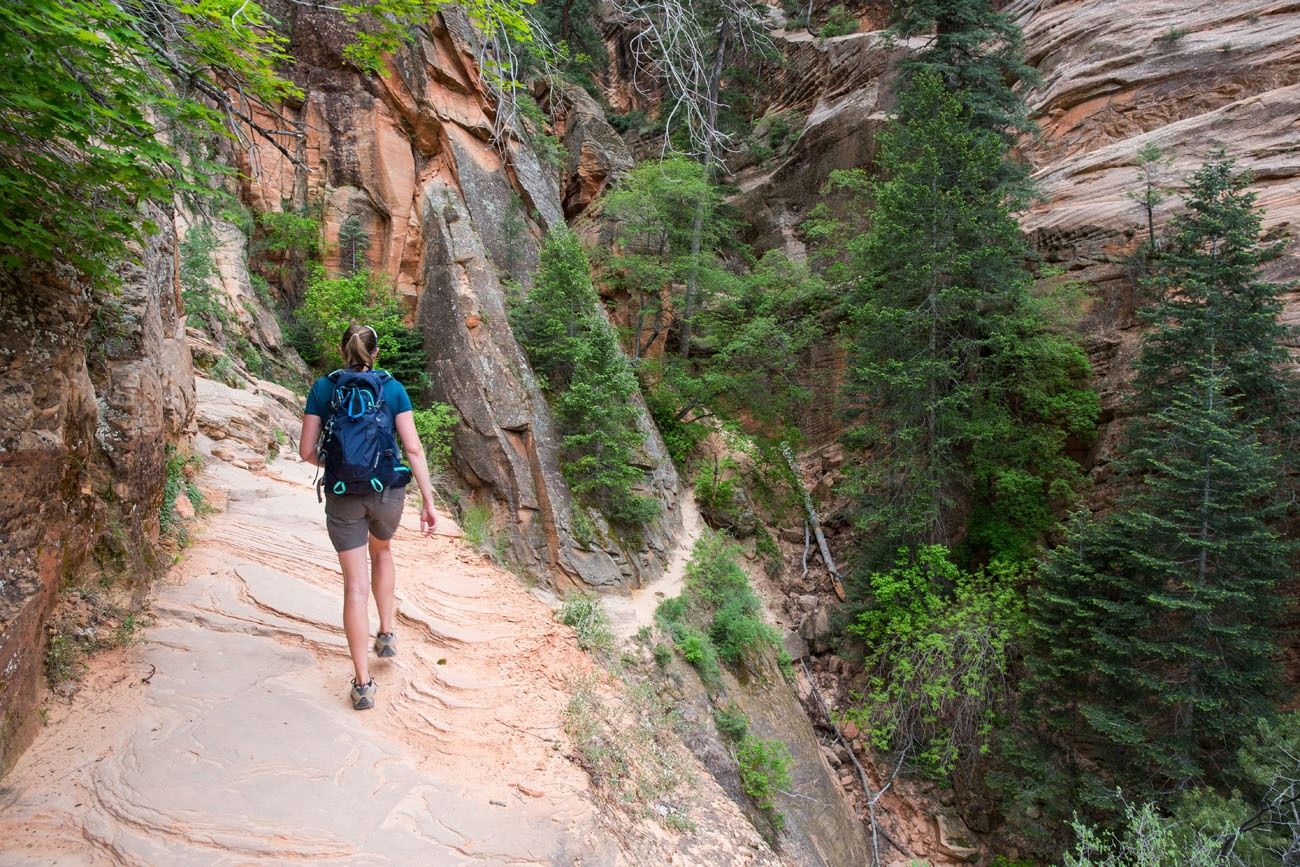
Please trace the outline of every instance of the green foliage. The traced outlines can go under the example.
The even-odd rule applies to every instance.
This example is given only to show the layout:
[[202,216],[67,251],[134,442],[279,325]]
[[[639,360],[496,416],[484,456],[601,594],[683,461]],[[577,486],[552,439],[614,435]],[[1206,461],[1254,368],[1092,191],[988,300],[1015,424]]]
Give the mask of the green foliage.
[[312,214],[286,210],[259,213],[256,219],[261,232],[259,246],[260,250],[278,255],[291,254],[314,257],[319,254],[321,228],[320,221]]
[[[639,165],[607,200],[607,213],[619,221],[618,247],[607,263],[612,283],[632,298],[628,340],[652,413],[675,462],[682,468],[716,419],[743,417],[773,429],[785,425],[808,400],[808,392],[797,380],[802,355],[825,334],[819,317],[831,302],[830,289],[806,268],[774,250],[741,274],[729,273],[720,254],[731,229],[722,214],[720,191],[710,183],[707,169],[693,162],[675,158]],[[675,345],[676,352],[657,354],[655,349]]]
[[681,596],[662,600],[656,611],[656,621],[670,634],[685,657],[700,670],[702,678],[711,686],[718,686],[718,659],[734,667],[743,664],[747,655],[767,649],[774,653],[784,670],[788,665],[777,631],[763,620],[762,605],[740,564],[741,551],[739,545],[724,533],[706,530],[697,541],[686,569],[685,585]]
[[516,95],[516,102],[528,140],[541,163],[554,172],[558,172],[564,165],[568,158],[568,152],[558,137],[545,131],[549,121],[546,114],[530,95],[521,92]]
[[[726,278],[716,255],[724,227],[720,218],[721,194],[710,182],[707,167],[679,156],[657,161],[647,161],[637,166],[605,200],[606,213],[618,223],[618,252],[608,260],[616,284],[633,298],[631,329],[633,358],[638,358],[668,331],[664,301],[670,299],[673,310],[683,308],[685,287],[692,277],[705,284]],[[695,223],[697,215],[701,221],[697,238]]]
[[447,466],[450,459],[452,441],[456,427],[460,421],[460,417],[455,408],[448,404],[434,402],[426,409],[413,410],[413,418],[418,436],[425,449],[427,459],[431,468]]
[[686,661],[696,668],[703,682],[709,687],[715,689],[721,685],[721,678],[717,652],[708,636],[693,626],[679,624],[673,631],[674,641]]
[[645,438],[639,427],[635,400],[638,384],[601,309],[591,280],[589,263],[576,237],[568,232],[554,233],[543,247],[536,283],[526,300],[510,310],[512,328],[549,393],[563,439],[565,477],[577,498],[598,508],[610,521],[630,527],[641,526],[658,515],[658,504],[652,498],[635,493],[634,487],[645,480],[645,470],[636,462]]
[[400,356],[403,350],[401,333],[407,330],[403,321],[403,307],[390,282],[383,274],[363,270],[354,274],[329,277],[322,266],[316,265],[311,268],[303,301],[296,314],[305,333],[297,338],[308,346],[320,369],[335,369],[342,366],[339,341],[346,328],[354,322],[372,326],[377,332],[381,362],[386,364],[387,356]]
[[785,743],[777,739],[761,739],[747,733],[736,747],[736,758],[743,790],[767,816],[776,830],[780,830],[784,825],[784,816],[776,810],[776,795],[791,786],[790,769],[794,759]]
[[605,656],[612,652],[614,645],[614,635],[606,613],[598,598],[594,594],[574,593],[566,597],[556,615],[556,620],[575,629],[579,646],[583,649],[599,656]]
[[[0,77],[6,82],[0,112],[0,267],[14,268],[27,263],[68,262],[103,287],[115,283],[114,267],[129,256],[133,245],[156,228],[141,217],[141,200],[170,201],[177,192],[208,194],[210,177],[224,171],[200,154],[194,142],[227,133],[224,94],[236,88],[253,100],[272,101],[298,93],[295,87],[276,73],[275,66],[285,60],[285,42],[260,4],[233,0],[161,1],[145,6],[74,0],[57,4],[18,0],[0,10]],[[195,152],[182,157],[178,145]]]
[[672,658],[672,646],[666,643],[657,643],[653,649],[653,655],[656,663],[659,667],[664,668],[669,664]]
[[1159,814],[1150,803],[1140,806],[1126,805],[1124,827],[1119,833],[1096,829],[1076,819],[1072,824],[1077,841],[1073,852],[1066,853],[1064,860],[1065,867],[1218,867],[1223,864],[1214,842],[1198,838],[1191,841],[1178,832],[1174,824]]
[[179,244],[179,277],[186,313],[199,319],[210,334],[216,336],[224,333],[224,329],[232,320],[232,315],[226,304],[224,292],[214,284],[218,277],[218,272],[212,255],[217,245],[216,237],[209,225],[201,223],[191,226]]
[[[975,127],[1008,136],[1031,129],[1025,104],[1011,86],[1016,82],[1031,86],[1040,80],[1035,69],[1023,60],[1023,34],[1010,15],[986,0],[899,0],[892,5],[891,31],[899,40],[934,34],[923,49],[909,54],[902,64],[901,89],[909,89],[916,78],[929,77],[943,82],[950,92],[959,95]],[[899,107],[904,121],[919,119],[924,106]]]
[[[1100,517],[1080,516],[1041,570],[1042,586],[1031,598],[1032,642],[1028,656],[1028,717],[1047,737],[1047,751],[1058,757],[1052,775],[1068,791],[1043,794],[1047,802],[1069,801],[1105,814],[1113,787],[1158,804],[1163,793],[1203,783],[1222,785],[1233,777],[1235,745],[1279,695],[1280,618],[1287,604],[1281,585],[1291,577],[1295,546],[1277,533],[1292,498],[1281,482],[1279,452],[1288,455],[1296,381],[1286,366],[1278,296],[1286,287],[1259,280],[1259,267],[1273,251],[1260,243],[1255,200],[1221,154],[1197,172],[1188,191],[1188,213],[1172,222],[1151,285],[1163,295],[1144,315],[1153,326],[1142,339],[1132,425],[1117,469],[1130,483],[1113,512]],[[1085,765],[1072,759],[1083,753],[1093,756]]]
[[651,417],[659,431],[669,455],[680,472],[685,470],[688,462],[700,444],[709,435],[710,427],[701,421],[686,420],[690,410],[684,411],[678,395],[664,384],[643,385],[643,392]]
[[858,32],[860,25],[858,18],[841,4],[835,4],[828,10],[826,20],[818,32],[818,36],[826,39]]
[[203,499],[199,488],[190,480],[190,476],[201,467],[201,458],[196,455],[186,455],[180,452],[173,446],[168,446],[164,470],[164,484],[159,515],[159,525],[161,534],[165,537],[185,542],[187,538],[185,524],[176,511],[175,502],[180,495],[184,494],[196,510],[202,507]]
[[1155,40],[1160,46],[1167,49],[1172,47],[1179,41],[1189,33],[1187,29],[1172,25]]
[[355,37],[344,49],[344,57],[359,69],[374,73],[381,71],[385,57],[395,52],[410,40],[418,27],[425,27],[442,10],[455,6],[463,10],[474,23],[481,37],[500,37],[517,45],[527,45],[533,43],[533,33],[528,16],[523,7],[529,1],[499,0],[356,0],[356,2],[339,2],[335,8]]
[[465,538],[474,548],[481,550],[487,550],[495,547],[496,537],[496,531],[493,521],[493,513],[490,505],[474,502],[462,509],[459,522]]
[[1240,415],[1266,440],[1276,445],[1284,460],[1294,448],[1298,400],[1296,376],[1291,372],[1288,347],[1294,331],[1281,321],[1282,296],[1295,286],[1261,279],[1261,269],[1282,254],[1286,241],[1262,241],[1262,213],[1257,206],[1257,194],[1248,189],[1252,177],[1218,150],[1193,174],[1185,200],[1186,211],[1171,219],[1147,288],[1156,295],[1156,303],[1141,312],[1150,327],[1139,361],[1139,407],[1146,408],[1166,404],[1169,391],[1188,379],[1189,360],[1197,359],[1208,369],[1211,357],[1229,395],[1240,402]]
[[696,499],[715,529],[724,528],[733,532],[741,525],[754,523],[754,516],[741,514],[743,486],[737,475],[738,466],[734,459],[724,457],[702,464],[696,476],[693,487]]
[[1126,196],[1138,203],[1144,213],[1147,232],[1147,240],[1140,254],[1147,258],[1156,252],[1157,248],[1154,213],[1156,208],[1166,199],[1166,193],[1161,182],[1164,171],[1168,169],[1171,160],[1155,142],[1148,142],[1139,148],[1136,156],[1139,168],[1139,181],[1142,185],[1140,192],[1127,192]]
[[592,0],[538,0],[528,14],[544,32],[555,47],[558,56],[555,60],[561,72],[570,80],[585,88],[598,98],[603,96],[593,77],[607,69],[608,57],[597,14],[598,4]]
[[1202,865],[1218,867],[1267,867],[1288,863],[1300,839],[1300,824],[1293,807],[1300,792],[1300,718],[1294,711],[1274,720],[1260,719],[1254,731],[1245,738],[1237,756],[1244,786],[1225,795],[1203,786],[1183,792],[1171,814],[1149,802],[1139,805],[1123,802],[1123,819],[1117,828],[1097,827],[1075,817],[1071,824],[1077,842],[1063,861],[1072,867],[1175,867]]
[[713,718],[717,729],[724,739],[734,743],[740,743],[745,739],[748,733],[749,720],[746,714],[733,702],[724,707],[714,709]]
[[[824,221],[816,227],[821,238],[846,240],[832,272],[852,280],[845,308],[849,366],[846,398],[854,422],[844,437],[850,450],[871,453],[871,460],[850,469],[844,486],[856,505],[854,519],[867,568],[884,564],[897,548],[936,543],[961,547],[970,559],[1027,559],[1081,478],[1078,466],[1064,454],[1068,437],[1087,439],[1099,409],[1096,396],[1087,386],[1088,360],[1070,337],[1049,327],[1022,263],[1030,255],[1012,212],[1021,202],[1000,178],[1007,148],[1001,137],[980,128],[963,102],[929,72],[912,75],[910,88],[899,96],[900,123],[880,135],[883,180],[871,185],[869,197],[875,206],[866,233],[853,238],[854,227]],[[863,177],[851,174],[836,179],[854,193],[864,193]]]
[[893,569],[871,574],[868,606],[847,629],[864,640],[868,650],[864,668],[870,673],[870,688],[848,715],[866,730],[879,749],[912,749],[916,764],[928,773],[945,776],[960,766],[967,766],[988,752],[993,730],[1012,700],[1009,682],[1015,644],[1024,630],[1023,607],[1017,587],[1026,577],[1021,569],[996,561],[985,569],[966,571],[953,564],[942,546],[924,546],[912,552],[901,551]]

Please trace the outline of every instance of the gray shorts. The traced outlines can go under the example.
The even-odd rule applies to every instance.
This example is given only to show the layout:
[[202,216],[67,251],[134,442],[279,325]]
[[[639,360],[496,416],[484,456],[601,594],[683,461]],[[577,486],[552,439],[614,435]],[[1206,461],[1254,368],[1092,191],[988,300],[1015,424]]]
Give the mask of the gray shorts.
[[366,545],[370,534],[381,540],[391,539],[398,528],[405,501],[405,487],[394,487],[378,492],[359,493],[341,496],[326,492],[325,514],[327,530],[335,551],[345,551]]

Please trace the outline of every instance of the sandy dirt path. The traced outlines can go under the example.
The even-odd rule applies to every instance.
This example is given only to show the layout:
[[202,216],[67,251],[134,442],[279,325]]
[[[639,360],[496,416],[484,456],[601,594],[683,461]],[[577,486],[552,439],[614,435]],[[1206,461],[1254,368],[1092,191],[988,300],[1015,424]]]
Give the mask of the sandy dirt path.
[[663,572],[660,577],[641,588],[631,590],[627,595],[608,595],[601,598],[616,636],[620,641],[628,641],[641,627],[652,625],[656,608],[663,599],[680,595],[684,582],[686,567],[704,526],[693,492],[684,487],[680,493],[678,502],[682,510],[682,529]]
[[228,508],[213,517],[155,596],[152,621],[137,646],[95,657],[82,689],[70,704],[51,703],[49,723],[0,788],[0,863],[7,865],[120,864],[142,865],[345,864],[616,864],[628,860],[593,803],[586,775],[567,758],[562,722],[572,676],[591,669],[591,662],[520,583],[453,538],[419,536],[417,511],[409,505],[395,543],[400,606],[398,658],[371,663],[379,688],[375,710],[354,713],[346,697],[351,669],[341,628],[341,578],[304,465],[283,462],[258,475],[218,463],[205,474],[205,483],[228,495]]

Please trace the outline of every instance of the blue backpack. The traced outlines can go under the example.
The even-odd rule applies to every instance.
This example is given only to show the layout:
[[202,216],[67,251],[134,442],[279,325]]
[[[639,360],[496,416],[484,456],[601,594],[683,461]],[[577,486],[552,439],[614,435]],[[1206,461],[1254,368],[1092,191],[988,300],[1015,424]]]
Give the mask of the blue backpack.
[[328,415],[323,424],[317,450],[325,476],[317,487],[323,486],[336,495],[383,491],[387,488],[405,486],[410,480],[410,469],[403,464],[394,434],[394,417],[383,396],[384,384],[393,377],[385,371],[355,371],[335,370],[328,378],[334,386]]

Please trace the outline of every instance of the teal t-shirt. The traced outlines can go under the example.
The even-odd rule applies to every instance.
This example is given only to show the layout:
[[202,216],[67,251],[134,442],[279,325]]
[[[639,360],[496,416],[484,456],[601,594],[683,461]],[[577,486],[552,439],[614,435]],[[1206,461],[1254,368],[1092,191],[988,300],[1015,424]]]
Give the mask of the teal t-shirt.
[[[329,407],[333,394],[333,384],[328,377],[320,377],[313,385],[307,396],[305,414],[324,418],[329,412]],[[413,408],[411,401],[403,385],[394,378],[390,378],[384,383],[382,396],[394,417]]]

